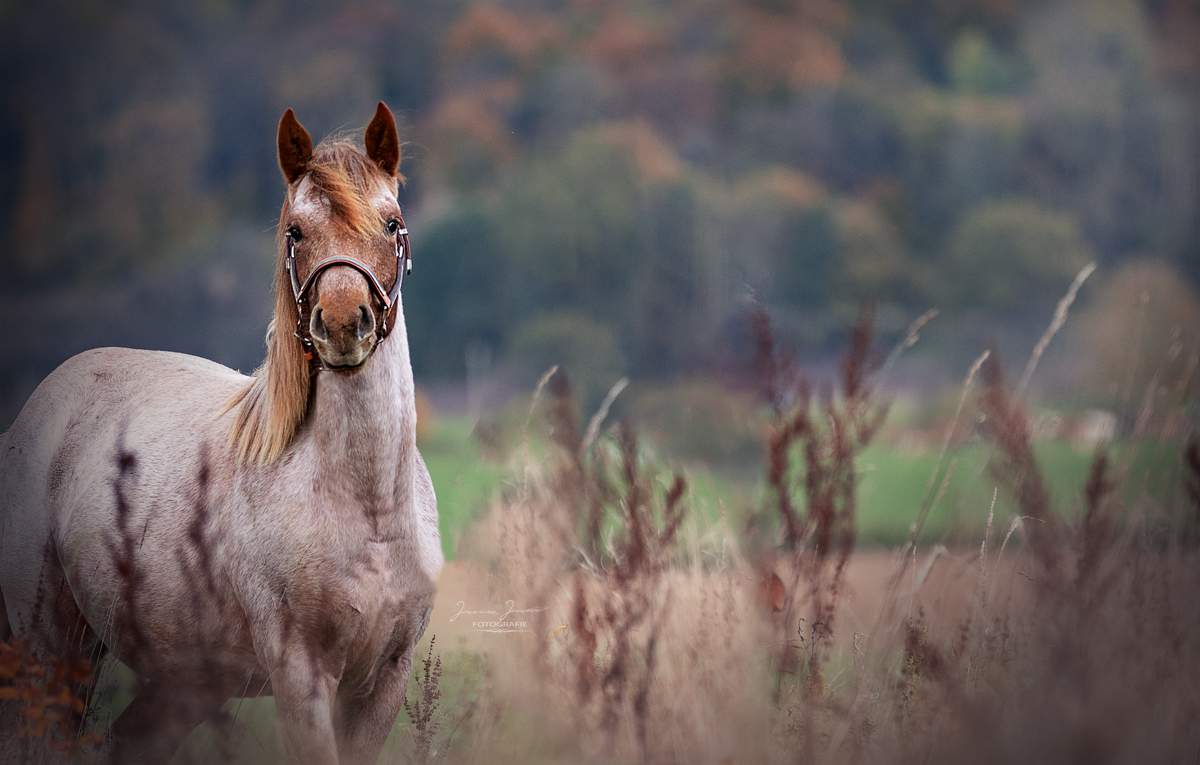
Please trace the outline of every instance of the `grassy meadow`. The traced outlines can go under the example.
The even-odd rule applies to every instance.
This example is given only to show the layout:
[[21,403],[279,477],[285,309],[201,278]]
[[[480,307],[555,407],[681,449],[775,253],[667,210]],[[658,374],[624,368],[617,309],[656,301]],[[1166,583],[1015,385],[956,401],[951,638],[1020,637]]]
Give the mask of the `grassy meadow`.
[[[433,432],[419,444],[437,491],[443,549],[448,561],[457,557],[457,541],[486,511],[491,501],[513,483],[513,471],[503,458],[490,457],[472,434],[474,423],[465,416],[436,416]],[[918,514],[940,454],[937,445],[918,451],[899,445],[871,445],[858,455],[857,524],[859,545],[888,547],[904,543]],[[917,540],[922,544],[977,545],[984,532],[996,482],[987,475],[986,467],[992,447],[984,443],[971,443],[954,448],[947,458],[955,463],[941,500],[930,510]],[[723,465],[676,458],[661,447],[649,443],[648,451],[654,459],[677,466],[688,479],[688,501],[698,521],[706,527],[725,516],[735,528],[763,501],[762,476],[749,472],[744,465]],[[1082,511],[1083,491],[1095,453],[1065,440],[1037,442],[1032,449],[1047,480],[1055,512],[1070,520]],[[1139,491],[1157,497],[1179,479],[1180,443],[1175,441],[1125,439],[1109,445],[1112,453],[1138,481],[1125,487],[1126,501],[1136,501]],[[997,495],[995,510],[997,517],[1012,516],[1017,508],[1011,496]]]
[[[554,605],[533,618],[533,635],[502,635],[480,647],[448,635],[436,616],[419,649],[408,696],[414,701],[433,688],[433,714],[423,726],[406,713],[398,721],[380,762],[604,762],[963,761],[988,751],[994,761],[1059,761],[1093,753],[1099,740],[1117,747],[1109,762],[1140,759],[1134,740],[1156,735],[1151,751],[1168,759],[1194,752],[1200,740],[1184,719],[1195,708],[1200,646],[1195,638],[1196,508],[1184,495],[1200,478],[1187,470],[1180,439],[1122,438],[1106,447],[1111,483],[1097,500],[1096,454],[1062,440],[1029,444],[1058,527],[1049,552],[1035,541],[1039,529],[1007,477],[994,468],[1006,456],[987,438],[918,450],[896,444],[868,444],[853,454],[855,542],[819,552],[812,539],[791,550],[770,481],[735,466],[674,459],[663,447],[611,426],[585,459],[578,460],[552,436],[576,426],[546,423],[572,415],[542,401],[524,437],[499,452],[473,435],[474,423],[464,417],[436,416],[421,445],[438,493],[442,542],[451,565],[467,566],[495,599]],[[211,722],[196,730],[173,762],[285,763],[270,697],[229,702],[225,730]],[[801,445],[791,444],[786,482],[799,517],[812,518]],[[586,530],[589,499],[608,491],[598,535]],[[675,474],[685,483],[676,505],[669,506]],[[1100,733],[1097,726],[1117,718],[1122,727]]]
[[[425,410],[418,441],[437,490],[442,541],[448,561],[429,628],[416,653],[406,706],[380,758],[382,763],[675,762],[734,763],[831,762],[1194,762],[1200,748],[1200,448],[1187,398],[1155,412],[1143,407],[1133,429],[1094,446],[1047,434],[1038,415],[1006,385],[998,363],[980,361],[956,396],[963,406],[921,428],[875,387],[869,365],[870,325],[862,318],[832,394],[817,393],[777,348],[764,317],[757,339],[765,391],[724,409],[722,389],[692,380],[672,392],[643,390],[611,415],[590,421],[563,374],[547,375],[530,397],[477,420]],[[172,763],[287,763],[270,697],[235,699],[192,733]],[[128,701],[136,678],[120,664],[107,664],[91,704],[88,732],[98,739]],[[493,635],[454,620],[453,609],[508,603],[521,629]],[[67,739],[71,762],[100,762],[104,744]],[[716,458],[689,450],[695,431],[717,447]],[[686,404],[662,414],[672,394]],[[55,763],[57,755],[46,749],[34,760]]]
[[[553,605],[532,617],[532,635],[475,646],[438,640],[433,650],[444,663],[438,730],[402,719],[421,762],[729,762],[1194,761],[1200,749],[1195,725],[1199,670],[1200,460],[1193,430],[1149,425],[1181,419],[1141,417],[1132,431],[1095,445],[1038,433],[1040,417],[1008,389],[995,363],[961,393],[966,409],[916,440],[887,425],[887,405],[855,360],[858,346],[847,355],[837,396],[813,397],[801,378],[793,395],[765,400],[751,415],[761,457],[707,460],[677,450],[652,417],[638,424],[636,400],[593,446],[579,436],[586,419],[563,382],[512,408],[535,413],[523,428],[485,422],[481,441],[460,418],[441,417],[422,446],[430,462],[462,466],[454,475],[434,473],[443,507],[443,538],[464,543],[447,547],[496,600]],[[495,432],[513,435],[507,448],[496,451]],[[1188,421],[1187,400],[1170,411]],[[397,740],[398,757],[415,749]]]

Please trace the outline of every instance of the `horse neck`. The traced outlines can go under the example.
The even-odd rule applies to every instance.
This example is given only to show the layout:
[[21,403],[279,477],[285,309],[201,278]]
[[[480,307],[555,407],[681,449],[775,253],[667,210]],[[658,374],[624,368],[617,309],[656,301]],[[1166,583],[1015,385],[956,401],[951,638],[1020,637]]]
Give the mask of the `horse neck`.
[[347,488],[369,507],[374,506],[385,515],[397,510],[411,509],[416,450],[415,441],[416,418],[413,377],[409,356],[403,314],[399,313],[396,324],[386,341],[382,341],[361,371],[351,377],[323,371],[316,378],[309,433],[313,443],[319,471],[327,481],[338,483],[349,482]]

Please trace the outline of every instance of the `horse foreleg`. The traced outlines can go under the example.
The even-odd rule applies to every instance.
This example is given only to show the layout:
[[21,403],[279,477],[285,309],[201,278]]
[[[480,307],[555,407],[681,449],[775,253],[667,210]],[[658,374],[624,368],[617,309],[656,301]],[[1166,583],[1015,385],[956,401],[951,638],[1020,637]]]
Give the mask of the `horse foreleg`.
[[112,727],[113,741],[111,761],[114,765],[167,764],[192,730],[220,708],[225,698],[212,693],[160,682],[148,682],[143,685],[134,699],[118,718]]
[[338,722],[337,734],[338,750],[343,765],[374,765],[404,704],[412,664],[413,648],[409,647],[406,651],[380,669],[375,685],[369,695],[339,700],[336,718]]
[[333,703],[337,685],[337,679],[319,668],[320,662],[303,654],[283,662],[271,675],[277,718],[289,757],[289,762],[299,765],[338,765],[339,761],[332,720]]

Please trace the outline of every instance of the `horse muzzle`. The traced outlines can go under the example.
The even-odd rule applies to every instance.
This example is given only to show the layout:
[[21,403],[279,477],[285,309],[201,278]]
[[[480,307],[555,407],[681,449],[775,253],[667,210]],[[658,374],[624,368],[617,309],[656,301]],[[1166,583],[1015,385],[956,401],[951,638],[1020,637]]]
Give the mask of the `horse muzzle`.
[[379,342],[380,336],[378,329],[383,318],[376,315],[372,291],[365,278],[357,269],[350,267],[334,267],[321,275],[317,298],[308,320],[308,328],[314,350],[325,368],[337,371],[347,371],[357,369],[365,363]]
[[[359,368],[390,332],[395,321],[399,295],[404,275],[411,272],[411,256],[409,250],[407,229],[400,220],[400,226],[395,232],[396,277],[390,290],[386,290],[370,267],[361,261],[347,256],[333,256],[320,261],[301,283],[295,255],[296,240],[290,232],[286,235],[287,256],[285,261],[298,313],[295,333],[314,372],[318,367],[346,371]],[[322,297],[310,308],[309,292],[314,288],[319,295],[327,291],[342,294],[325,305]],[[376,298],[383,307],[377,316],[372,307]],[[317,285],[342,281],[343,287]],[[354,284],[344,283],[348,277]],[[358,290],[365,285],[365,292]]]

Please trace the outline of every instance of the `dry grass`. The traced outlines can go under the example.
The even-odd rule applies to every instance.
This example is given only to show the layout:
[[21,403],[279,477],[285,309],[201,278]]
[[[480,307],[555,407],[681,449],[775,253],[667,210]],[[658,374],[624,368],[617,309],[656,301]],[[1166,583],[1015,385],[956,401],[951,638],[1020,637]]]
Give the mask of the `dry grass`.
[[[754,610],[749,566],[685,532],[687,486],[681,474],[663,474],[647,469],[631,428],[622,422],[613,436],[591,445],[581,438],[564,376],[553,378],[547,430],[560,448],[546,461],[520,456],[526,466],[519,480],[478,531],[498,598],[545,609],[532,615],[534,638],[495,660],[503,694],[541,720],[538,734],[558,756],[621,761],[702,760],[719,751],[731,756],[753,742],[753,729],[762,729],[768,707],[755,699],[744,680],[764,671],[756,652],[744,650],[765,635]],[[713,661],[713,672],[699,670]]]
[[67,659],[35,653],[31,642],[13,638],[0,643],[0,703],[8,706],[7,713],[13,713],[17,723],[12,730],[0,729],[0,762],[14,761],[20,758],[31,761],[40,760],[54,753],[69,755],[102,739],[98,734],[84,732],[82,723],[92,680],[91,664],[85,659]]
[[[684,477],[647,465],[627,423],[581,451],[578,424],[562,378],[548,410],[547,430],[560,447],[548,457],[519,453],[520,476],[478,530],[476,554],[487,560],[496,596],[550,608],[535,615],[536,639],[490,657],[495,725],[476,727],[458,749],[464,760],[643,762],[1026,762],[1196,762],[1200,752],[1200,548],[1200,447],[1192,435],[1171,496],[1141,497],[1125,505],[1121,483],[1131,480],[1118,455],[1098,451],[1076,513],[1053,507],[1032,447],[1028,412],[1006,387],[996,355],[982,355],[965,384],[960,411],[992,446],[989,477],[1019,504],[1019,516],[991,521],[978,551],[902,548],[869,617],[848,621],[846,602],[853,578],[855,455],[871,440],[887,410],[867,383],[872,362],[869,311],[863,312],[836,390],[815,390],[774,346],[766,315],[756,319],[761,379],[773,417],[766,459],[767,500],[746,532],[719,525],[702,534],[689,521]],[[954,462],[929,478],[931,494]],[[975,373],[981,368],[983,386],[971,405]]]
[[855,553],[856,456],[876,434],[888,410],[869,383],[875,361],[869,308],[860,315],[836,388],[813,386],[775,344],[766,314],[755,318],[758,371],[772,424],[767,439],[764,500],[747,529],[728,527],[723,520],[702,529],[684,474],[650,463],[627,421],[601,432],[606,408],[582,429],[565,375],[549,373],[539,386],[526,428],[541,428],[552,445],[548,452],[527,442],[513,455],[514,479],[474,531],[468,554],[486,569],[496,602],[512,600],[533,634],[496,642],[477,666],[477,692],[443,695],[440,657],[430,648],[410,687],[411,760],[465,762],[1200,762],[1200,454],[1194,427],[1184,446],[1175,483],[1161,497],[1124,491],[1138,480],[1119,450],[1097,452],[1076,513],[1053,507],[1031,441],[1030,418],[1020,397],[1010,392],[995,354],[983,354],[969,372],[950,431],[973,419],[992,449],[988,475],[1020,508],[1016,517],[991,519],[979,550],[915,549],[921,520],[954,469],[940,457],[908,543],[893,555],[888,576],[863,577],[862,555]]

